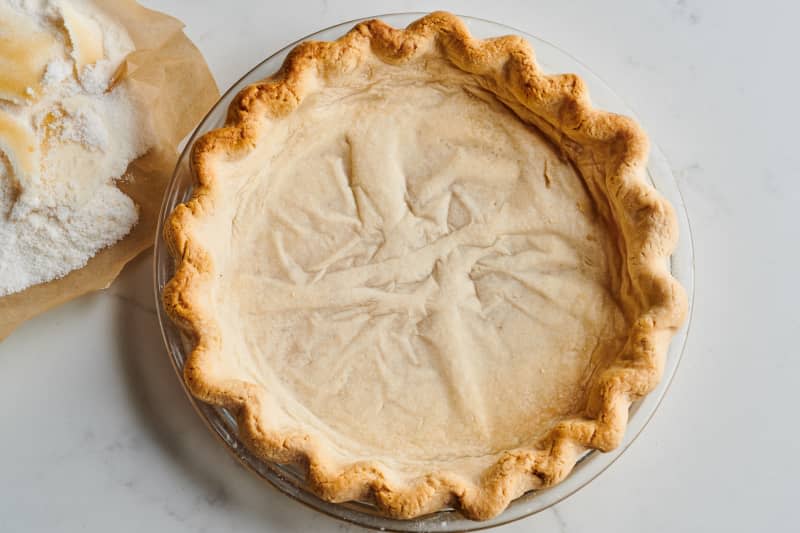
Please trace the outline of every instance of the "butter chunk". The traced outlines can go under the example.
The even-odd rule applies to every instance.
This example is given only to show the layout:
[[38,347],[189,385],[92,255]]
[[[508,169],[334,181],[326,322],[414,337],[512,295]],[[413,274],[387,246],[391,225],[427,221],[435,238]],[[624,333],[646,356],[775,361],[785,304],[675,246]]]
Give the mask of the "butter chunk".
[[23,15],[4,3],[0,3],[0,74],[0,99],[21,103],[35,99],[41,94],[41,81],[49,62],[63,54],[63,49],[56,35],[43,30],[32,18]]
[[8,160],[10,164],[18,185],[23,188],[28,184],[37,182],[40,174],[40,148],[38,139],[34,131],[0,109],[0,150]]
[[71,55],[74,60],[78,72],[89,66],[104,58],[103,33],[98,23],[91,18],[81,13],[68,3],[62,3],[60,7],[64,25],[69,37],[71,46]]

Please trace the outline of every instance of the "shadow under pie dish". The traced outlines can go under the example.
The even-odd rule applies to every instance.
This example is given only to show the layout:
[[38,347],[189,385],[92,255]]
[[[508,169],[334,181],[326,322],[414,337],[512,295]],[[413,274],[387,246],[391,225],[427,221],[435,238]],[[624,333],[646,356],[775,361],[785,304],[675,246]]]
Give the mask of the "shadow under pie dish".
[[195,344],[184,368],[186,384],[197,398],[235,412],[242,438],[251,450],[268,460],[306,465],[310,487],[326,500],[372,499],[387,516],[413,517],[453,505],[473,519],[493,516],[524,491],[558,483],[586,449],[612,450],[623,436],[630,403],[650,391],[659,380],[667,343],[685,316],[685,296],[666,266],[678,232],[670,206],[643,179],[647,138],[630,119],[592,109],[582,83],[576,76],[546,76],[537,69],[529,46],[517,36],[480,41],[471,38],[457,17],[437,12],[400,31],[370,20],[334,43],[301,43],[278,74],[241,92],[230,108],[227,126],[197,140],[191,156],[198,183],[191,200],[174,210],[164,232],[177,266],[175,276],[164,290],[164,308]]

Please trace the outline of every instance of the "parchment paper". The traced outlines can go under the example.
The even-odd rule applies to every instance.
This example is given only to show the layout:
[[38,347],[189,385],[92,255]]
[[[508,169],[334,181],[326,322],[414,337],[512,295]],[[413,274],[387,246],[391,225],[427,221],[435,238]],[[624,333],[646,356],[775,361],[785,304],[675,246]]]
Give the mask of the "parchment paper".
[[123,72],[133,94],[145,103],[144,109],[151,114],[156,141],[152,149],[128,166],[129,179],[119,183],[119,187],[139,206],[139,221],[128,236],[94,256],[85,267],[70,273],[63,278],[31,287],[23,291],[0,298],[0,340],[9,335],[13,329],[26,320],[60,304],[89,292],[108,287],[127,262],[152,245],[163,192],[174,169],[178,144],[218,99],[219,93],[214,80],[202,55],[182,31],[183,25],[180,21],[161,13],[144,8],[132,0],[95,0],[97,5],[124,25],[136,46],[136,51],[127,57]]

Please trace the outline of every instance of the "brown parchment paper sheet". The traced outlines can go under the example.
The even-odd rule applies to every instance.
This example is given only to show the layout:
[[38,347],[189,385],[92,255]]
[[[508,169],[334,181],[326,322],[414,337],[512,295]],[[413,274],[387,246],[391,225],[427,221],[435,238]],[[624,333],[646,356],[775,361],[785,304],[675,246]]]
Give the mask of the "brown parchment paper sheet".
[[51,308],[89,292],[105,288],[115,279],[126,263],[153,244],[162,195],[175,166],[178,144],[218,99],[219,93],[215,82],[201,53],[182,31],[183,23],[167,15],[144,8],[132,0],[95,0],[96,4],[123,24],[137,48],[126,60],[123,72],[132,93],[144,103],[143,109],[151,115],[156,141],[152,149],[128,166],[128,179],[118,185],[139,206],[139,221],[128,236],[94,256],[85,267],[70,273],[63,278],[31,287],[23,291],[0,298],[0,339],[5,338],[21,323]]

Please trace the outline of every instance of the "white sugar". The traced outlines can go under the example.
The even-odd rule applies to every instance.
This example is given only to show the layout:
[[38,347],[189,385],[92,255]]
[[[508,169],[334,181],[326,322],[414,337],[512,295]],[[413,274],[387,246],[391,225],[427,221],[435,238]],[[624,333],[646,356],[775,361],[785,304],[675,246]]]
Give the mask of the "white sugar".
[[43,78],[43,84],[48,87],[54,86],[62,82],[72,75],[72,62],[62,59],[56,59],[47,64],[47,66]]
[[[108,92],[110,77],[133,46],[123,28],[98,13],[87,14],[97,19],[103,29],[105,58],[83,69],[78,80],[68,51],[48,63],[41,81],[41,89],[36,100],[23,105],[0,101],[0,107],[22,124],[34,126],[41,146],[41,176],[34,181],[21,181],[12,171],[15,154],[0,152],[0,296],[23,290],[32,285],[59,278],[83,266],[100,250],[116,242],[128,234],[137,221],[138,211],[134,202],[116,187],[115,182],[122,177],[131,161],[145,152],[151,143],[147,115],[141,111],[123,82]],[[52,31],[61,32],[57,2],[18,2],[16,6]],[[82,2],[78,6],[85,11],[91,4]]]

